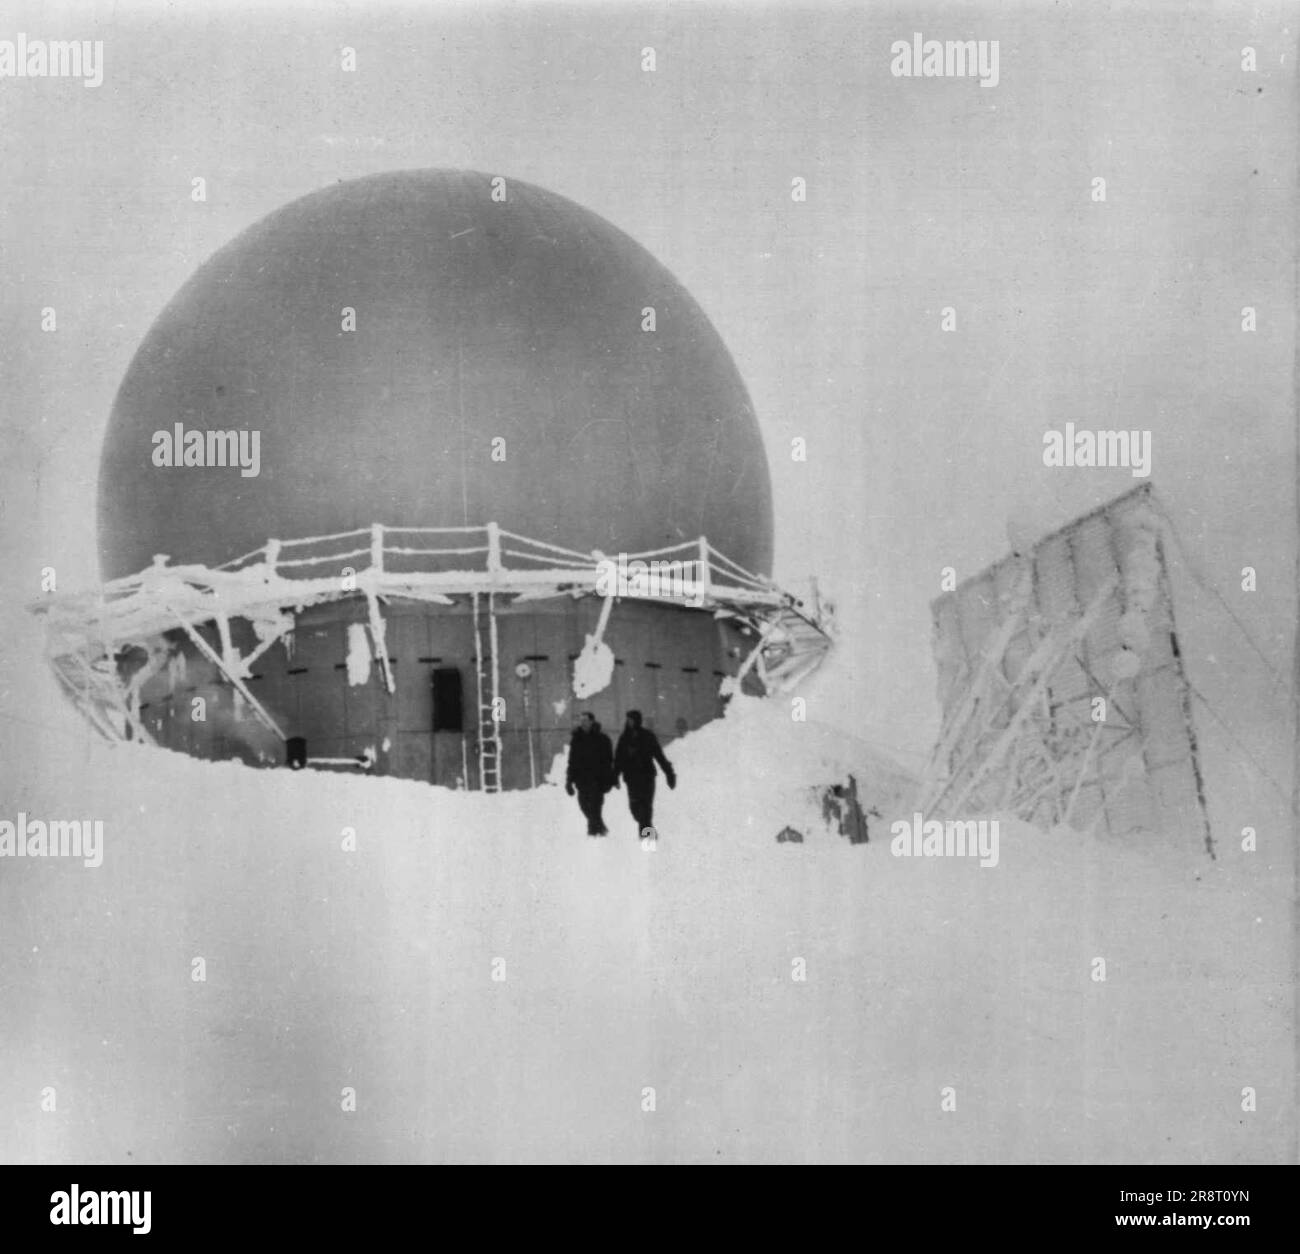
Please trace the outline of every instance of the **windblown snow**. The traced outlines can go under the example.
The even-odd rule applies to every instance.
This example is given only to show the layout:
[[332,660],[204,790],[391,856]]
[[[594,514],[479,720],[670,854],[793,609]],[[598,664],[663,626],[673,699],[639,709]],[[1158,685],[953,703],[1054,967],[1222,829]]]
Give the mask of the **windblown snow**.
[[588,635],[583,649],[575,661],[572,684],[575,695],[581,700],[607,688],[612,680],[615,663],[613,651],[608,645],[594,636]]
[[347,677],[350,686],[358,686],[366,684],[369,680],[371,671],[371,648],[366,625],[361,623],[350,623],[348,627],[348,649],[346,657]]
[[[657,846],[642,847],[620,791],[608,798],[609,839],[588,840],[577,805],[556,785],[486,797],[399,780],[202,763],[165,750],[103,744],[56,703],[43,706],[44,727],[5,720],[3,818],[103,820],[103,864],[93,869],[66,858],[0,858],[0,1156],[7,1161],[150,1162],[637,1161],[1078,1162],[1280,1161],[1294,1153],[1289,851],[1275,837],[1247,856],[1226,838],[1216,863],[1002,823],[999,863],[891,856],[889,822],[908,813],[904,772],[881,750],[791,715],[788,704],[735,700],[728,717],[666,746],[681,782],[656,796]],[[869,843],[853,845],[824,824],[820,793],[852,772],[868,807]],[[804,834],[803,844],[775,841],[786,825]],[[7,709],[21,680],[6,668]]]

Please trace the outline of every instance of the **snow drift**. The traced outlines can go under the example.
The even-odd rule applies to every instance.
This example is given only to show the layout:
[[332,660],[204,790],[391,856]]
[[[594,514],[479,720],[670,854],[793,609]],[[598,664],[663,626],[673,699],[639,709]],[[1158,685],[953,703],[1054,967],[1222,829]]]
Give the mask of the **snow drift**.
[[[1004,824],[999,865],[890,856],[888,819],[905,808],[901,773],[884,757],[772,704],[740,700],[727,718],[668,746],[681,784],[657,794],[658,847],[641,846],[621,792],[610,794],[610,840],[587,840],[576,804],[557,787],[484,796],[396,780],[249,768],[50,731],[11,744],[3,814],[104,820],[104,859],[98,870],[55,859],[0,859],[1,1155],[6,1161],[378,1162],[401,1161],[1274,1161],[1289,1157],[1293,1124],[1288,893],[1245,858],[1179,863]],[[863,785],[871,842],[852,846],[823,822],[818,788],[852,767]],[[805,844],[776,843],[786,823],[805,833]],[[1257,1110],[1242,1112],[1244,1087],[1257,1090]]]

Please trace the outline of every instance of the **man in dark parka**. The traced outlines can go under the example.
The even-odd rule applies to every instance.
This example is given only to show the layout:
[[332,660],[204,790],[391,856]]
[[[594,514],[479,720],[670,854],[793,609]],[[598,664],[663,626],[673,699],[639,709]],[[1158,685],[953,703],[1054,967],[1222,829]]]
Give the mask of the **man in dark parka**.
[[665,756],[655,733],[643,727],[641,711],[630,709],[614,755],[614,787],[618,786],[620,777],[626,782],[630,812],[637,824],[640,835],[653,837],[653,804],[657,764],[662,770],[670,788],[675,788],[676,778],[674,769]]
[[573,733],[569,748],[566,783],[566,791],[572,797],[576,792],[580,807],[587,820],[589,837],[608,835],[602,816],[604,795],[613,785],[613,759],[611,742],[591,713],[581,714],[580,724]]

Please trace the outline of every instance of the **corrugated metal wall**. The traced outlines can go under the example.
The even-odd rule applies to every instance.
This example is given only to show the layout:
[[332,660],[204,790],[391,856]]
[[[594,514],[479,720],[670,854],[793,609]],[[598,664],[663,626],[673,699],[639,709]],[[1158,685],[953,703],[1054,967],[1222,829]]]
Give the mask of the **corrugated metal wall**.
[[[290,735],[305,737],[309,757],[353,758],[371,748],[377,755],[375,772],[451,786],[478,787],[477,718],[474,625],[471,607],[392,602],[385,609],[387,647],[397,692],[388,694],[377,661],[366,684],[349,686],[346,665],[349,624],[367,622],[366,602],[359,599],[306,609],[299,615],[291,652],[278,642],[257,661],[248,688]],[[641,601],[621,601],[614,607],[604,637],[617,659],[609,688],[579,703],[571,690],[572,665],[600,614],[598,599],[561,597],[498,608],[499,693],[506,705],[501,730],[503,787],[520,788],[545,778],[556,755],[564,750],[580,710],[590,710],[615,739],[628,709],[639,709],[664,743],[721,715],[720,679],[736,672],[755,640],[709,612]],[[173,689],[165,671],[143,688],[141,711],[145,725],[160,743],[204,758],[238,758],[267,765],[283,764],[284,746],[249,711],[182,631],[170,636],[185,654],[185,678]],[[434,731],[433,671],[453,667],[460,672],[464,731]],[[232,642],[246,656],[258,646],[249,624],[237,619],[231,625]],[[203,696],[207,706],[204,722],[192,718],[194,697]],[[217,631],[208,624],[200,632],[219,652]],[[483,646],[488,646],[486,602],[480,603]],[[532,673],[524,680],[515,670],[525,662]]]

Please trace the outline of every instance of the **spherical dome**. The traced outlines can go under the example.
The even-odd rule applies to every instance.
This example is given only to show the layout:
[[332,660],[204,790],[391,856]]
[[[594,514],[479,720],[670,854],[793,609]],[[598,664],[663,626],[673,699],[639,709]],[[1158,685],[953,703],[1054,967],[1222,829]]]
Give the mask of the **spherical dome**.
[[[491,175],[434,170],[391,173],[345,182],[295,201],[244,232],[199,269],[160,315],[138,351],[116,397],[101,464],[99,502],[101,565],[105,579],[133,573],[164,552],[175,562],[219,564],[276,538],[291,539],[369,526],[478,526],[492,521],[526,536],[584,551],[636,552],[706,535],[716,548],[753,571],[769,573],[772,547],[770,481],[760,434],[743,382],[716,331],[686,290],[638,244],[603,219],[557,195],[507,178],[504,202],[494,199]],[[171,433],[182,430],[259,432],[260,464],[255,478],[235,467],[155,466],[155,433]],[[642,330],[646,308],[654,308],[654,330]]]

